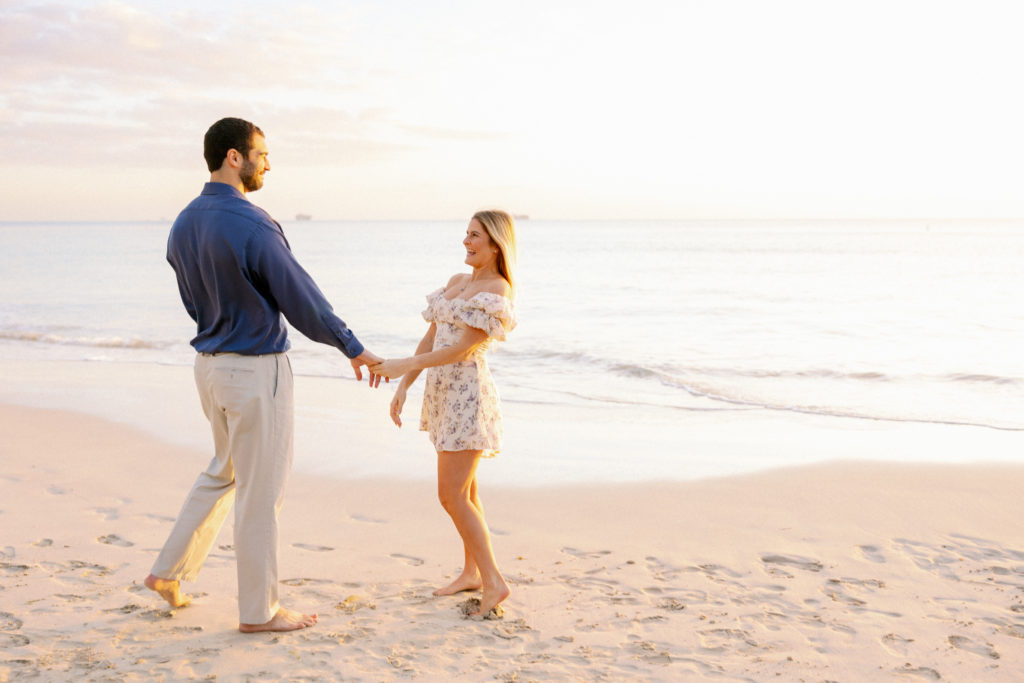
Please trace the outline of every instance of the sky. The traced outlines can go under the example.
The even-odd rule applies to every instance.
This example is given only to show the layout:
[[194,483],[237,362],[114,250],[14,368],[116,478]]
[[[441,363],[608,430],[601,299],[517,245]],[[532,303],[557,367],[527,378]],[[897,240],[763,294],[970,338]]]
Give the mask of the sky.
[[175,215],[208,180],[201,140],[208,126],[225,115],[249,119],[265,130],[272,168],[254,201],[284,220],[302,212],[319,219],[458,219],[490,206],[545,219],[867,218],[1024,217],[1024,95],[1020,74],[1024,52],[1017,1],[867,0],[519,0],[499,3],[472,0],[140,1],[0,0],[0,221],[67,220],[165,220]]

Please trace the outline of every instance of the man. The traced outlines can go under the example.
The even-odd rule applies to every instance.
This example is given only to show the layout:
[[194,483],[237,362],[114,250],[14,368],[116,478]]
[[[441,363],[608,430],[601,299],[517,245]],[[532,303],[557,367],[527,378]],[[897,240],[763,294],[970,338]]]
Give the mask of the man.
[[[278,516],[293,455],[292,373],[285,351],[290,347],[283,318],[310,339],[337,347],[350,360],[357,379],[362,380],[361,365],[379,362],[337,316],[315,283],[294,258],[280,225],[246,198],[246,193],[259,190],[270,167],[264,133],[251,122],[226,117],[209,128],[204,140],[204,155],[211,175],[200,196],[191,202],[174,221],[168,240],[167,258],[176,273],[180,294],[187,312],[197,322],[195,377],[201,403],[214,433],[215,455],[190,492],[145,585],[160,594],[174,608],[191,602],[180,590],[180,580],[194,581],[232,505],[236,501],[234,540],[238,579],[240,632],[296,630],[314,625],[318,618],[279,605],[277,568]],[[370,373],[371,387],[380,381]]]

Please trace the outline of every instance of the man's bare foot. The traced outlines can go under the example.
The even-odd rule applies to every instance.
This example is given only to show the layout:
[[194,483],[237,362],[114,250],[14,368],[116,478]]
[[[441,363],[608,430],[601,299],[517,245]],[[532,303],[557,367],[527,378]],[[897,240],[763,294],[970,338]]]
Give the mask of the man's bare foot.
[[191,601],[191,597],[186,595],[182,595],[180,591],[180,581],[164,579],[149,574],[144,581],[144,585],[148,588],[156,592],[167,601],[172,608],[177,608],[187,606]]
[[480,589],[482,585],[481,578],[477,572],[472,574],[462,574],[447,586],[434,590],[432,595],[439,596],[453,595],[463,591]]
[[281,607],[270,621],[263,624],[239,624],[239,631],[244,633],[293,631],[314,626],[318,621],[318,614],[307,615]]
[[493,609],[510,595],[510,590],[507,584],[502,579],[499,586],[492,588],[484,588],[480,600],[480,609],[476,612],[469,615],[486,617]]

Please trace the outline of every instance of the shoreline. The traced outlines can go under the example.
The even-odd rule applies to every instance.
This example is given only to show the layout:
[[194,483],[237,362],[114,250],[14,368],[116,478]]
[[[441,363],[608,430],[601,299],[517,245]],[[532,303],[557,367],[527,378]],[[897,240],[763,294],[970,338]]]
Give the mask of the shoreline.
[[341,479],[294,471],[281,517],[281,598],[287,606],[321,613],[318,626],[291,634],[238,634],[231,524],[226,524],[197,583],[184,585],[194,604],[174,611],[141,584],[193,479],[209,458],[207,450],[163,441],[131,424],[117,424],[78,412],[2,404],[0,515],[5,531],[0,568],[0,678],[86,679],[285,678],[516,680],[585,679],[701,680],[830,679],[1013,680],[1024,667],[1024,526],[1019,514],[1024,465],[958,465],[839,462],[697,481],[563,484],[536,488],[498,485],[488,473],[480,481],[499,563],[513,590],[501,620],[466,621],[458,608],[465,597],[433,598],[429,591],[459,571],[462,547],[428,480],[372,477]]
[[[657,412],[611,405],[581,406],[504,402],[505,442],[502,454],[481,466],[481,479],[507,486],[537,487],[624,482],[702,481],[840,461],[954,464],[1014,464],[1020,462],[1020,433],[976,426],[834,418],[784,411],[693,412],[664,409]],[[209,426],[199,406],[190,365],[116,361],[0,359],[0,403],[79,412],[142,429],[156,439],[206,452],[211,448]],[[392,388],[385,384],[373,390],[349,377],[303,376],[300,362],[293,361],[296,387],[296,472],[342,479],[389,478],[432,482],[436,476],[435,455],[426,434],[418,431],[420,394],[413,388],[404,413],[404,426],[398,430],[387,417]]]

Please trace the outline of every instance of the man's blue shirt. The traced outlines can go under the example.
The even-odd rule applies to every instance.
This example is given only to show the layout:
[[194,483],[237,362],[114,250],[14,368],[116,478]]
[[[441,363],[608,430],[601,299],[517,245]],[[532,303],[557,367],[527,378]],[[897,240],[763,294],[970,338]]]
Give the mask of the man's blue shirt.
[[350,359],[363,353],[364,347],[340,319],[310,276],[297,262],[279,224],[231,185],[211,182],[206,184],[201,194],[182,211],[173,224],[168,240],[167,259],[175,271],[182,300],[190,316],[196,321],[198,334],[190,343],[198,352],[211,353],[226,352],[253,355],[283,352],[290,347],[282,314],[293,327],[312,340],[336,347]]

